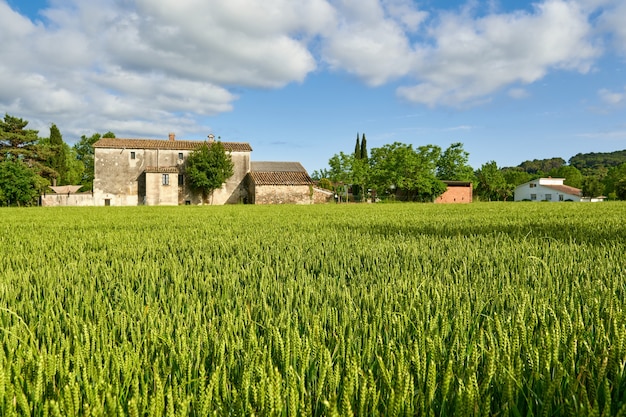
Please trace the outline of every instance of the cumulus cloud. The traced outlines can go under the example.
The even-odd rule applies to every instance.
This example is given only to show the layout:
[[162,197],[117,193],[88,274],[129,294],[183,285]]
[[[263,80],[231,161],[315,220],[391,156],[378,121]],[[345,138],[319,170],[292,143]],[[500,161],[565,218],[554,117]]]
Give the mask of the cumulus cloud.
[[[154,131],[203,132],[202,117],[230,111],[236,106],[238,88],[273,89],[304,81],[311,72],[338,71],[352,74],[371,87],[394,82],[401,86],[396,92],[402,99],[431,106],[464,106],[488,101],[493,93],[502,89],[515,99],[527,96],[523,85],[534,83],[553,70],[589,72],[602,51],[599,40],[609,32],[617,45],[626,46],[626,3],[619,0],[542,0],[526,11],[500,12],[498,7],[449,9],[423,9],[413,0],[186,0],[55,0],[33,20],[14,11],[5,0],[0,1],[0,105],[7,112],[21,116],[42,127],[62,122],[72,134],[85,134],[85,127],[99,131],[127,129],[129,134]],[[619,93],[599,92],[604,101],[621,100]]]
[[551,69],[563,69],[587,72],[592,67],[593,61],[601,52],[590,39],[592,29],[587,17],[575,3],[558,0],[550,0],[535,6],[533,13],[523,12],[488,15],[477,19],[464,13],[444,13],[429,32],[435,46],[423,48],[423,57],[415,68],[415,77],[423,82],[414,86],[398,88],[399,95],[409,100],[433,106],[442,104],[451,105],[479,100],[505,86],[515,83],[529,84],[543,78]]
[[611,91],[607,89],[602,89],[598,91],[599,98],[606,104],[613,106],[620,104],[626,99],[626,91],[617,92]]

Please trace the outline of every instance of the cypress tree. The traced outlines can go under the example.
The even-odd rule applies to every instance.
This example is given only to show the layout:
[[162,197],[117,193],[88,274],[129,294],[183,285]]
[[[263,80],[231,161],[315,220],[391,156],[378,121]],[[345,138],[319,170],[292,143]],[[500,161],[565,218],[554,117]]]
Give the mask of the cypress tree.
[[366,160],[368,159],[367,150],[367,144],[365,134],[362,134],[361,145],[360,147],[361,149],[360,159]]
[[355,148],[354,155],[355,159],[360,159],[361,157],[361,150],[359,140],[359,134],[357,133],[356,143]]

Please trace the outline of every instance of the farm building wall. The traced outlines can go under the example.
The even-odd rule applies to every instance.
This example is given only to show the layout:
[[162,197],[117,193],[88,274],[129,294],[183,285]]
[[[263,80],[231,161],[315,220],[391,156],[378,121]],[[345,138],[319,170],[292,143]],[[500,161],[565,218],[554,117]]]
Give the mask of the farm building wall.
[[94,206],[94,197],[92,193],[76,193],[74,194],[46,194],[41,196],[40,205],[49,207],[60,206]]
[[254,204],[313,204],[314,200],[314,189],[309,185],[255,185],[253,190],[254,194]]
[[[172,205],[189,203],[199,205],[202,201],[202,196],[190,189],[185,181],[179,186],[178,174],[183,174],[184,162],[191,151],[183,149],[158,149],[96,148],[94,158],[94,204],[99,206],[106,205],[124,206],[133,205]],[[229,178],[221,189],[215,190],[208,202],[217,205],[242,202],[248,194],[243,182],[250,165],[250,152],[230,152],[234,167],[234,174]],[[168,185],[163,183],[163,174],[170,174]]]
[[473,188],[472,183],[453,184],[452,182],[447,182],[447,190],[435,200],[435,203],[471,203],[472,201]]

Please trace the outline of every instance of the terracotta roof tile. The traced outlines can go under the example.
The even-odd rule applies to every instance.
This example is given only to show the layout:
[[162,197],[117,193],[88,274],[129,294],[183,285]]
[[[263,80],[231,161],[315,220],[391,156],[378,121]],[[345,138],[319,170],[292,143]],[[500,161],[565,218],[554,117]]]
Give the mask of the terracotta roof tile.
[[[179,150],[192,150],[207,142],[203,141],[173,140],[145,139],[104,138],[102,138],[94,144],[94,148],[135,149],[156,149]],[[252,148],[248,143],[242,142],[221,142],[226,150],[232,152],[251,152]]]
[[306,172],[306,169],[298,162],[264,161],[251,161],[250,166],[250,170],[254,172]]
[[284,171],[274,172],[265,172],[253,171],[249,173],[255,185],[313,185],[314,183],[306,172],[288,172]]
[[179,172],[179,168],[175,166],[157,167],[153,166],[149,166],[145,168],[145,172],[148,173],[177,173]]
[[582,196],[582,192],[580,189],[573,187],[565,185],[549,185],[543,184],[543,186],[548,188],[568,194],[576,196]]

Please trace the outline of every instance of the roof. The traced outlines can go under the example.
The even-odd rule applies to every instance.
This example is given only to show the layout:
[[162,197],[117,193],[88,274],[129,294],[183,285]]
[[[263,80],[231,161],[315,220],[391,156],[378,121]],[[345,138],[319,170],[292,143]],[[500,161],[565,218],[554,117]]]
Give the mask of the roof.
[[298,162],[285,162],[263,161],[251,161],[250,166],[250,170],[254,172],[306,172],[305,168]]
[[314,183],[302,165],[298,162],[251,162],[251,170],[249,174],[255,185],[313,185]]
[[448,186],[467,187],[473,186],[471,181],[460,181],[446,180],[441,181]]
[[565,185],[558,185],[542,184],[542,186],[548,188],[567,194],[577,196],[582,196],[582,190],[581,190],[577,188]]
[[[94,148],[130,149],[155,149],[178,150],[193,150],[203,144],[208,143],[207,141],[170,140],[148,139],[103,138],[102,138],[93,144]],[[242,142],[221,142],[226,150],[232,152],[251,152],[252,148],[248,143]]]
[[77,192],[82,186],[83,185],[66,185],[62,186],[51,186],[50,188],[57,194],[73,194]]
[[159,167],[151,166],[149,166],[145,168],[145,172],[148,173],[178,173],[179,171],[178,167],[173,166]]

